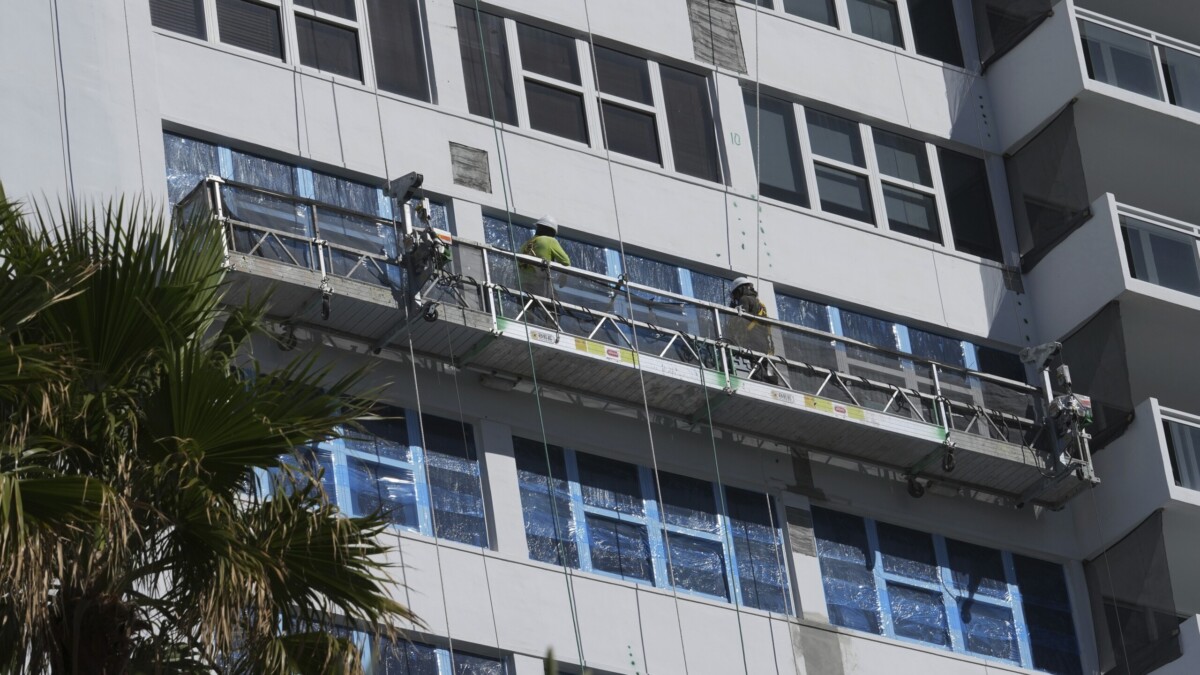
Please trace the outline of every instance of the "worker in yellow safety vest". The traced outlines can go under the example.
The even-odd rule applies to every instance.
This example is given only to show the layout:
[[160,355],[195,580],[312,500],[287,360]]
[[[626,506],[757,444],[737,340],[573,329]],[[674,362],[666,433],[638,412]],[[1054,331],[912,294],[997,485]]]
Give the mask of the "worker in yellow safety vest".
[[773,342],[769,333],[769,325],[756,321],[755,317],[769,317],[767,309],[759,298],[751,277],[739,277],[732,282],[730,307],[738,309],[741,316],[730,318],[728,340],[734,346],[758,353],[753,355],[748,354],[743,357],[752,361],[751,368],[758,367],[754,371],[753,379],[765,381],[772,384],[777,383],[778,378],[769,364],[770,360],[761,357],[773,355]]
[[[521,254],[568,266],[572,265],[570,259],[557,240],[558,222],[551,216],[547,215],[537,221],[534,235],[518,249]],[[553,299],[553,287],[548,266],[541,265],[521,259],[518,263],[518,271],[523,291],[527,293]]]

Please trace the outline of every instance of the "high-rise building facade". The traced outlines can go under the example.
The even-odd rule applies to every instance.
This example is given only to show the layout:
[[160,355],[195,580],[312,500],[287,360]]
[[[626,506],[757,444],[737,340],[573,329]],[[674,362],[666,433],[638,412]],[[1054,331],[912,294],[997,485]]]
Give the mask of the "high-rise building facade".
[[[408,643],[370,652],[378,672],[534,674],[551,648],[564,671],[606,673],[1190,673],[1200,671],[1200,387],[1200,368],[1187,346],[1200,329],[1200,204],[1191,185],[1200,159],[1200,16],[1186,2],[1095,0],[203,0],[5,1],[0,5],[0,177],[10,197],[89,200],[138,193],[176,210],[212,209],[225,233],[231,302],[271,291],[270,318],[281,339],[257,350],[266,365],[290,359],[285,349],[315,350],[339,372],[364,366],[382,390],[388,418],[301,452],[345,513],[387,513],[400,598],[423,619]],[[553,214],[569,267],[518,253],[542,216]],[[735,278],[753,284],[767,316],[730,305]],[[1090,396],[1090,411],[1049,405],[1046,389]],[[1089,418],[1083,443],[1072,415]]]

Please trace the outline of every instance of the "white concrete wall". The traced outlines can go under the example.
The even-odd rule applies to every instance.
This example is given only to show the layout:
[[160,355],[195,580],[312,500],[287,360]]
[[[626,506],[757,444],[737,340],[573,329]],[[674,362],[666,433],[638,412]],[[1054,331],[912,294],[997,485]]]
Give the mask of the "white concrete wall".
[[10,197],[58,200],[74,196],[82,200],[107,199],[120,194],[143,193],[160,201],[165,195],[163,154],[158,113],[154,57],[149,30],[149,6],[144,0],[95,3],[82,0],[54,0],[50,2],[20,2],[9,0],[0,7],[0,136],[0,177]]
[[1151,675],[1191,675],[1200,671],[1200,616],[1193,615],[1179,626],[1179,637],[1182,653],[1181,657],[1151,672]]
[[1050,119],[1084,88],[1086,75],[1071,1],[1057,3],[1053,13],[1018,45],[990,66],[987,73],[988,86],[996,113],[999,147],[1002,152],[1013,152],[1018,145]]

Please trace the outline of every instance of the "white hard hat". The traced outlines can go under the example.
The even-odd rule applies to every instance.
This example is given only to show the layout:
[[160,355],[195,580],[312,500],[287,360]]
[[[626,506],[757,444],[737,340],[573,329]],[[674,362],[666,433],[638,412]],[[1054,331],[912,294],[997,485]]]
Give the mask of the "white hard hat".
[[753,286],[753,278],[746,276],[741,276],[732,281],[731,290],[735,290],[745,285],[749,285]]
[[547,228],[556,233],[557,233],[559,225],[555,218],[550,215],[545,215],[535,223],[535,226]]

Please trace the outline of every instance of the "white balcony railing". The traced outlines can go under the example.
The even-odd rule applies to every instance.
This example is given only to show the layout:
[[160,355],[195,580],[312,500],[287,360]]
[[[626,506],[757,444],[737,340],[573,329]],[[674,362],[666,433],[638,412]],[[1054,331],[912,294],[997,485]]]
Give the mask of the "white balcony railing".
[[1131,276],[1136,279],[1200,297],[1200,227],[1119,203],[1117,209]]
[[1161,413],[1175,484],[1191,490],[1200,490],[1200,416],[1161,407]]
[[1092,79],[1200,113],[1200,46],[1194,45],[1077,7],[1075,13],[1078,18],[1087,74]]

